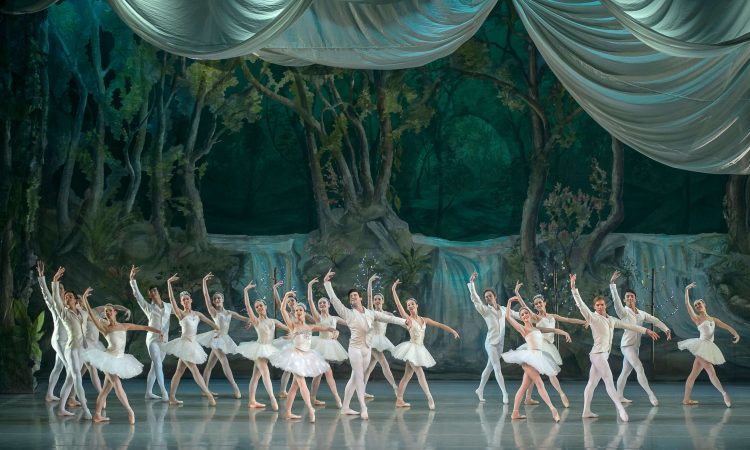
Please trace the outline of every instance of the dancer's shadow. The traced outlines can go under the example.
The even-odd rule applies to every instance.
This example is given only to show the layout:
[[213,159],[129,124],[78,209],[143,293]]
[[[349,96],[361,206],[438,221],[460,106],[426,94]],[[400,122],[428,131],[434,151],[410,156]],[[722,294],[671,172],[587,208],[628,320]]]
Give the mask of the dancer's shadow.
[[167,443],[164,436],[164,423],[169,406],[166,402],[145,401],[146,417],[146,421],[148,424],[150,439],[150,447],[159,448],[167,448]]
[[[263,450],[267,450],[271,448],[274,435],[274,430],[280,414],[276,412],[269,413],[263,410],[253,409],[248,409],[249,414],[248,423],[248,428],[251,444],[250,448]],[[266,428],[261,430],[258,426],[257,416],[259,415],[263,418],[268,419]]]
[[693,421],[693,414],[696,409],[695,406],[683,405],[683,409],[685,417],[685,425],[693,443],[694,448],[718,448],[717,443],[718,438],[723,435],[721,432],[724,426],[729,420],[732,414],[732,408],[725,409],[719,421],[712,426],[707,433],[703,433]]
[[479,422],[486,440],[487,440],[487,448],[503,448],[503,443],[502,439],[503,431],[505,426],[508,409],[508,405],[503,404],[501,414],[493,428],[487,419],[485,411],[485,403],[479,403],[476,410],[479,417]]
[[522,449],[553,448],[559,447],[557,440],[560,429],[570,413],[570,410],[566,408],[560,414],[561,421],[558,423],[554,422],[545,407],[543,417],[540,421],[533,413],[536,407],[531,408],[527,407],[526,412],[527,418],[520,420],[511,420],[515,444],[517,448]]
[[188,413],[201,407],[176,407],[169,408],[169,421],[171,426],[172,436],[176,443],[177,449],[184,448],[207,448],[208,443],[204,438],[207,425],[211,422],[218,408],[205,405],[200,412],[200,416],[195,421],[190,418],[185,418],[190,425],[188,429],[183,429],[180,418],[176,417],[178,412],[184,417]]

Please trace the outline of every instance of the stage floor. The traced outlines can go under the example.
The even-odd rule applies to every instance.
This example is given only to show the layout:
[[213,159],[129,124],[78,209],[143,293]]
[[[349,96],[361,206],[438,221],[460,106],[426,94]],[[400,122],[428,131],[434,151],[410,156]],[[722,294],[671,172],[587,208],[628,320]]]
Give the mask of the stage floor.
[[[710,384],[697,384],[693,397],[701,405],[690,407],[681,406],[683,384],[653,383],[652,387],[661,402],[660,407],[652,407],[634,379],[630,383],[625,394],[635,402],[627,408],[631,422],[620,423],[602,385],[596,391],[592,410],[601,416],[597,419],[580,419],[584,382],[562,382],[572,406],[564,410],[556,394],[552,397],[562,416],[562,422],[555,425],[545,405],[522,407],[529,419],[510,421],[511,405],[502,406],[497,384],[488,384],[485,403],[479,403],[474,393],[477,383],[462,381],[432,381],[430,386],[438,408],[429,412],[423,393],[414,379],[405,398],[412,404],[411,408],[395,409],[392,390],[383,381],[372,381],[368,390],[377,397],[368,402],[370,421],[362,421],[357,417],[343,416],[332,406],[317,409],[317,423],[309,424],[299,395],[293,411],[304,416],[301,421],[287,421],[271,410],[249,410],[246,398],[238,400],[231,397],[228,385],[223,379],[212,381],[212,390],[220,394],[217,408],[209,407],[190,378],[184,377],[178,397],[186,403],[178,407],[143,399],[144,380],[134,380],[124,384],[137,419],[134,427],[127,424],[125,412],[112,392],[108,400],[110,423],[96,424],[76,418],[58,419],[44,401],[41,387],[36,395],[0,396],[0,448],[115,448],[119,449],[162,448],[356,448],[388,449],[409,448],[655,448],[672,449],[695,448],[747,448],[750,441],[750,385],[725,385],[733,401],[732,408],[725,408],[720,396]],[[508,381],[511,397],[519,386],[519,381]],[[86,384],[90,405],[94,402],[93,388]],[[332,402],[326,386],[320,399]],[[265,402],[267,398],[261,388],[258,401]],[[246,396],[247,380],[239,380],[241,385]],[[343,396],[344,380],[339,380],[339,389]]]

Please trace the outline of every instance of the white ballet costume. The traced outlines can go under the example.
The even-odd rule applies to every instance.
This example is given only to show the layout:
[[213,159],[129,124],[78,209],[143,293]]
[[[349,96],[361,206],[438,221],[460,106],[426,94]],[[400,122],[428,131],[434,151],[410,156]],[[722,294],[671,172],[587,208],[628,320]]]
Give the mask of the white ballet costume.
[[115,375],[121,379],[127,379],[132,378],[140,374],[143,369],[143,364],[139,362],[136,358],[129,354],[124,353],[126,341],[126,331],[122,330],[109,332],[106,336],[108,346],[106,350],[102,350],[96,347],[90,347],[85,350],[85,359],[96,368],[107,374]]
[[232,317],[231,311],[223,310],[215,315],[214,320],[219,328],[218,330],[212,330],[208,332],[202,333],[196,336],[196,341],[204,347],[212,349],[216,349],[220,350],[226,354],[230,354],[237,353],[237,345],[228,334]]
[[560,367],[555,361],[553,356],[543,350],[545,340],[543,334],[540,330],[535,329],[523,336],[526,341],[525,348],[520,348],[503,353],[502,357],[506,362],[521,365],[526,364],[536,369],[539,374],[550,376],[555,376],[560,372]]
[[416,320],[412,320],[411,325],[409,328],[410,340],[402,343],[395,347],[393,351],[391,352],[394,358],[408,362],[415,367],[423,367],[428,368],[433,366],[437,363],[423,344],[426,328],[426,323],[419,324]]
[[700,337],[679,341],[677,346],[681,350],[687,350],[695,356],[701,358],[714,365],[720,365],[726,362],[722,352],[714,342],[715,322],[711,319],[702,321],[697,327],[700,333]]
[[[333,337],[335,332],[325,331],[321,331],[318,336],[314,336],[312,339],[312,348],[320,353],[326,361],[339,363],[348,359],[348,354],[345,348]],[[336,317],[328,315],[330,316],[320,318],[319,325],[336,329],[337,322]]]
[[[93,349],[97,349],[102,351],[106,350],[103,344],[99,338],[100,334],[99,330],[94,322],[90,320],[87,320],[85,326],[85,348],[88,350]],[[89,362],[86,358],[84,354],[84,361]]]
[[195,338],[198,324],[201,321],[196,312],[184,315],[180,322],[182,332],[180,337],[169,341],[164,346],[165,352],[174,356],[187,363],[203,364],[207,359],[207,355]]
[[[557,348],[554,344],[554,333],[542,333],[542,339],[540,350],[548,354],[552,357],[556,365],[560,366],[563,362],[560,354]],[[539,320],[536,324],[536,327],[541,328],[549,328],[551,329],[556,328],[556,320],[548,315]],[[528,349],[528,343],[525,343],[516,349],[517,350]]]
[[[276,322],[272,319],[267,318],[263,319],[259,319],[255,328],[258,335],[258,341],[244,342],[238,345],[236,353],[240,354],[246,358],[256,362],[259,359],[269,359],[269,357],[280,350],[274,343],[274,337]],[[290,342],[288,339],[284,341]]]
[[294,332],[291,346],[270,355],[269,360],[272,365],[295,375],[303,377],[314,377],[325,373],[330,367],[323,357],[316,351],[311,348],[312,332],[308,329]]
[[[369,337],[371,348],[382,353],[386,351],[393,352],[395,348],[395,346],[386,336],[387,323],[383,322],[373,322]],[[385,314],[389,314],[391,313],[383,312]]]

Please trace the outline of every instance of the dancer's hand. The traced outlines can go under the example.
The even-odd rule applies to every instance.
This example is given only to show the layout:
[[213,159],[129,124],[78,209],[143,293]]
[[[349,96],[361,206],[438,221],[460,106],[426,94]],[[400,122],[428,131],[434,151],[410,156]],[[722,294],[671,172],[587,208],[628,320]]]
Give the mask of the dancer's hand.
[[247,330],[249,330],[254,327],[253,326],[252,323],[248,321],[247,323],[246,321],[246,324],[244,328]]
[[173,275],[167,280],[168,284],[170,284],[174,282],[179,280],[178,274],[176,273]]
[[514,292],[516,296],[520,297],[520,290],[523,285],[524,284],[519,281],[521,280],[517,280],[514,290]]
[[571,290],[575,290],[576,288],[576,274],[571,274],[570,277],[570,282]]
[[130,274],[129,273],[129,278],[131,281],[135,280],[135,279],[137,272],[138,274],[139,268],[132,264]]
[[739,342],[740,340],[740,335],[738,334],[734,336],[732,343],[735,344]]
[[475,271],[471,274],[469,282],[472,283],[474,283],[476,280],[478,276],[478,273]]
[[572,342],[572,339],[569,333],[563,331],[562,337],[563,335],[567,344]]
[[584,326],[584,329],[588,329],[590,325],[591,324],[587,321],[586,321],[583,326]]
[[203,277],[203,281],[206,282],[212,279],[215,276],[210,272]]
[[159,336],[159,341],[163,343],[164,341],[165,343],[164,333],[160,331],[158,334]]
[[668,341],[671,340],[671,330],[668,330],[665,332],[666,338]]
[[659,335],[653,331],[647,329],[645,333],[655,341],[659,339]]
[[376,274],[374,274],[369,278],[368,283],[372,283],[381,278]]
[[38,260],[36,264],[36,266],[39,278],[44,276],[44,262],[40,260]]
[[244,291],[248,291],[256,287],[256,283],[255,285],[254,281],[250,281],[246,287],[245,286]]
[[688,291],[691,289],[696,287],[696,283],[695,282],[691,282],[690,284],[686,286],[685,290]]
[[53,281],[56,282],[60,280],[64,273],[65,272],[65,268],[62,266],[60,266],[57,271],[53,277]]
[[456,339],[460,339],[460,336],[458,332],[454,330],[452,333],[452,334],[455,340]]
[[333,339],[338,339],[339,335],[339,331],[337,330],[333,332]]
[[276,289],[283,285],[284,284],[283,280],[278,280],[273,286],[274,289]]
[[311,286],[319,282],[319,278],[317,277],[315,277],[309,281],[308,286]]
[[610,282],[610,284],[615,284],[621,275],[621,273],[617,270],[615,270],[611,277]]
[[400,279],[396,279],[393,284],[392,287],[393,291],[394,290],[402,283]]
[[87,301],[88,298],[93,290],[91,287],[88,287],[84,292],[81,298],[85,301]]
[[335,274],[336,273],[332,271],[332,268],[330,268],[324,278],[324,282],[330,282],[333,277]]

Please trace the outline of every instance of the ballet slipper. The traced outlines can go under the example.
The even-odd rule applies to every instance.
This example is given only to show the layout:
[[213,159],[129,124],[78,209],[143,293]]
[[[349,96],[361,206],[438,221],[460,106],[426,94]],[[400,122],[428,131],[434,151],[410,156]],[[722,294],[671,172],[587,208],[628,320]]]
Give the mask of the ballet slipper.
[[369,420],[369,415],[367,410],[365,410],[360,414],[360,418],[363,420]]
[[435,403],[432,396],[431,395],[427,395],[428,409],[433,410],[435,409]]
[[161,400],[162,398],[150,392],[145,394],[145,399],[148,400]]
[[[265,408],[266,405],[253,400],[248,403],[248,407],[250,408],[259,409]],[[277,407],[278,409],[278,404]]]
[[588,418],[597,418],[599,417],[598,414],[592,413],[594,412],[588,411],[589,412],[584,411],[581,417],[585,419]]
[[316,406],[325,406],[325,402],[317,399],[316,398],[313,402],[313,405]]
[[658,399],[657,399],[655,395],[651,395],[650,397],[649,395],[649,400],[652,405],[653,406],[655,407],[659,405]]
[[316,419],[315,414],[315,412],[314,408],[309,408],[309,422],[311,423],[315,423]]
[[272,409],[275,411],[278,411],[279,409],[278,403],[274,397],[272,397],[271,400],[272,405]]
[[529,397],[525,399],[524,404],[527,405],[538,405],[539,403],[540,402],[532,398]]
[[691,399],[684,399],[682,403],[684,405],[688,405],[690,406],[699,404],[699,402]]
[[483,396],[483,393],[478,390],[480,389],[477,389],[474,391],[478,398],[479,402],[485,402],[485,400]]
[[511,419],[514,420],[526,419],[526,417],[525,415],[521,415],[519,411],[517,410],[513,410],[512,412]]
[[360,413],[350,408],[344,408],[346,409],[341,409],[341,412],[339,412],[343,415],[359,415]]
[[301,419],[301,416],[299,415],[293,414],[290,412],[285,415],[285,419],[288,420],[297,420]]
[[567,396],[563,393],[562,395],[561,393],[561,401],[564,407],[567,408],[569,407],[569,401]]
[[620,402],[623,403],[632,403],[632,400],[628,399],[624,397],[621,397]]
[[340,398],[341,397],[336,396],[335,400],[337,408],[340,409],[342,408],[342,402]]
[[217,404],[215,399],[213,395],[211,395],[210,397],[209,395],[208,402],[209,406],[215,407]]
[[182,405],[184,401],[178,400],[175,398],[170,398],[169,400],[169,404],[172,405]]
[[128,422],[130,425],[134,425],[135,423],[135,417],[134,413],[132,409],[129,409],[127,413],[128,415]]
[[73,416],[75,415],[71,412],[63,408],[60,408],[57,413],[58,416],[62,416],[65,417],[69,416]]
[[234,393],[235,399],[241,399],[242,397],[242,395],[240,391],[236,389]]
[[509,402],[508,398],[508,394],[505,392],[503,392],[503,404],[506,404],[506,406]]
[[560,422],[560,416],[556,408],[552,407],[551,410],[552,415],[555,422],[558,423]]
[[100,414],[96,413],[92,418],[92,421],[95,423],[99,423],[106,422],[110,420],[108,417],[105,417]]
[[364,396],[365,399],[374,399],[374,395],[367,393],[365,393]]
[[627,414],[624,409],[622,409],[618,411],[618,415],[620,419],[624,422],[628,422],[629,420],[629,418]]
[[731,400],[727,393],[726,392],[722,393],[722,394],[724,402],[727,407],[731,407]]
[[287,396],[287,392],[285,391],[281,391],[278,393],[278,397],[281,399],[285,399]]
[[59,401],[59,397],[57,397],[53,395],[47,395],[45,398],[45,402],[50,403],[55,401]]

